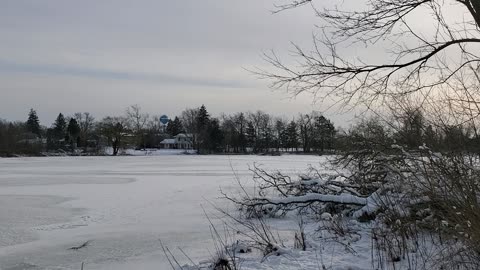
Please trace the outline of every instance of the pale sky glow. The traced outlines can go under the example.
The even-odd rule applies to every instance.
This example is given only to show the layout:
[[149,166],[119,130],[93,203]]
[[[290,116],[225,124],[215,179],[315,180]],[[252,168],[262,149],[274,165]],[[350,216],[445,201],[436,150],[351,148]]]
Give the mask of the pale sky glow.
[[[162,114],[177,115],[186,107],[197,107],[204,103],[213,115],[260,109],[273,114],[289,117],[314,110],[324,111],[326,105],[312,104],[312,96],[305,95],[292,99],[283,91],[272,92],[268,87],[268,81],[259,81],[244,68],[266,67],[260,56],[262,52],[272,49],[288,55],[291,41],[310,47],[314,25],[319,23],[311,9],[307,7],[275,15],[271,14],[275,1],[244,0],[240,1],[210,0],[159,1],[155,0],[87,0],[83,1],[65,0],[7,0],[0,3],[0,118],[11,120],[24,120],[29,109],[35,107],[43,124],[49,126],[59,112],[68,115],[78,111],[88,111],[98,119],[108,115],[121,114],[128,105],[139,104],[146,113],[157,115]],[[335,122],[342,122],[349,117],[339,115],[328,113]],[[351,47],[350,53],[354,57],[361,48]],[[372,59],[379,55],[372,52]]]

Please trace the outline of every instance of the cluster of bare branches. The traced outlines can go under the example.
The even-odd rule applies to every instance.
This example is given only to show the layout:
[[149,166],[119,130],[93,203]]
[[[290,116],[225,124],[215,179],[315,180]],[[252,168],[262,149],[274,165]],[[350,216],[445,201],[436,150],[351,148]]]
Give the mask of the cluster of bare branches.
[[[265,59],[275,70],[257,70],[256,74],[271,81],[274,88],[286,88],[296,95],[304,92],[313,93],[318,99],[332,98],[343,105],[364,105],[368,108],[390,99],[416,94],[426,100],[436,103],[441,102],[440,97],[446,95],[450,98],[454,97],[449,90],[460,75],[463,80],[476,81],[480,59],[477,53],[480,46],[480,18],[478,1],[470,0],[452,0],[448,1],[430,0],[374,0],[358,3],[343,2],[330,8],[324,3],[316,5],[316,1],[287,1],[277,6],[277,12],[309,4],[322,21],[321,34],[314,36],[312,49],[306,50],[294,44],[294,54],[297,65],[282,61],[275,53],[265,54]],[[378,64],[374,60],[348,57],[342,50],[354,46],[362,43],[367,49],[384,50],[385,56]]]
[[285,216],[288,212],[295,211],[302,213],[315,213],[320,214],[324,212],[325,208],[332,207],[335,203],[340,202],[345,205],[358,206],[364,206],[366,202],[361,192],[361,187],[357,184],[348,180],[350,178],[344,175],[338,174],[328,174],[322,173],[312,167],[307,175],[302,175],[299,179],[295,179],[278,171],[271,173],[256,165],[252,170],[254,174],[254,179],[257,184],[255,194],[251,194],[242,186],[243,193],[236,197],[226,193],[222,193],[224,197],[238,205],[245,218],[272,217]]

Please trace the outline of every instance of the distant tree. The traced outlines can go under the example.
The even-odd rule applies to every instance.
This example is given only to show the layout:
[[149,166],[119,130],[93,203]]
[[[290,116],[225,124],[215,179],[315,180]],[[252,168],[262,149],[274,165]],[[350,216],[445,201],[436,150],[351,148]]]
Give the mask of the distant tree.
[[266,121],[261,124],[263,124],[261,130],[261,141],[260,148],[261,148],[263,152],[270,152],[275,140],[273,133],[273,129],[271,119],[269,115],[268,114],[268,118],[264,119]]
[[65,118],[63,114],[61,113],[60,112],[56,119],[51,128],[47,129],[47,146],[49,150],[52,150],[60,148],[65,145],[64,144],[67,136],[66,128],[67,130],[67,123]]
[[152,116],[148,121],[146,125],[144,143],[145,147],[150,148],[154,148],[159,146],[160,142],[166,138],[168,137],[164,134],[164,128],[160,121],[160,117],[158,116]]
[[424,140],[423,140],[427,147],[429,147],[433,149],[438,149],[439,145],[439,141],[440,139],[437,133],[434,129],[432,125],[428,125],[425,129],[424,136]]
[[355,150],[369,149],[373,150],[378,149],[384,149],[391,146],[393,142],[392,136],[391,132],[382,120],[378,117],[372,117],[361,120],[349,129],[348,133],[343,135],[341,139],[342,150],[348,151]]
[[27,131],[28,131],[38,136],[39,137],[41,137],[41,129],[39,119],[35,110],[31,109],[28,115],[28,119],[26,123]]
[[274,137],[273,132],[274,128],[272,123],[272,119],[271,115],[261,111],[257,111],[256,114],[258,118],[258,130],[257,134],[260,140],[258,146],[259,150],[263,151],[264,152],[270,152],[271,149],[274,141]]
[[123,145],[124,141],[123,141],[127,128],[125,123],[125,119],[121,117],[105,117],[98,125],[100,133],[105,137],[108,143],[113,149],[113,154],[114,156],[118,154],[119,150]]
[[173,121],[171,120],[169,120],[167,125],[166,132],[171,136],[175,136],[179,134],[184,132],[183,126],[181,120],[177,117],[175,117]]
[[10,122],[0,119],[0,156],[12,156],[16,154],[39,154],[40,149],[34,145],[27,145],[20,143],[21,139],[25,138],[26,126],[25,122]]
[[72,151],[74,150],[77,144],[77,141],[79,137],[81,130],[79,125],[75,119],[76,118],[71,118],[68,125],[67,129],[67,133],[70,145],[71,145]]
[[139,105],[132,105],[126,109],[126,118],[129,129],[133,132],[136,138],[136,142],[137,147],[143,147],[144,145],[144,129],[149,117],[148,114],[146,114],[142,113],[141,108]]
[[221,128],[223,135],[224,133],[224,137],[223,141],[224,143],[223,147],[225,152],[233,152],[237,153],[239,152],[238,143],[238,136],[237,127],[234,121],[234,117],[232,116],[228,116],[224,114],[222,114],[221,119],[222,119],[221,124]]
[[52,129],[53,127],[54,134],[57,140],[60,139],[65,139],[66,134],[67,124],[66,120],[63,114],[61,113],[59,113],[54,123]]
[[224,137],[224,147],[226,152],[231,152],[240,153],[246,151],[247,144],[246,137],[246,125],[247,125],[244,113],[237,113],[233,115],[225,115],[225,114],[221,116],[221,129],[223,133]]
[[298,135],[298,132],[297,123],[293,120],[288,124],[287,128],[286,133],[284,140],[284,144],[285,144],[287,148],[296,150],[297,152],[299,143]]
[[223,143],[224,138],[224,134],[220,128],[219,120],[215,118],[214,118],[209,121],[208,134],[208,150],[212,153],[219,152]]
[[300,140],[302,145],[303,151],[303,152],[307,153],[311,152],[311,148],[313,143],[314,133],[314,116],[307,114],[300,114],[297,123],[299,128]]
[[423,144],[423,140],[424,136],[423,131],[425,127],[424,119],[423,114],[421,110],[417,108],[408,108],[403,110],[401,115],[397,117],[401,124],[400,129],[397,133],[397,137],[398,142],[410,148],[416,148]]
[[80,127],[79,142],[79,146],[82,146],[86,148],[88,145],[87,140],[88,142],[89,137],[93,131],[95,118],[90,113],[86,112],[82,113],[78,112],[74,114],[74,117]]
[[199,132],[205,129],[209,123],[210,117],[210,116],[204,104],[199,108],[196,119],[197,127],[197,131],[199,131]]
[[449,152],[460,152],[466,149],[468,138],[467,130],[462,126],[460,125],[447,125],[443,127],[444,131],[443,145],[444,145],[443,150]]
[[203,104],[197,111],[196,120],[195,125],[196,123],[196,135],[197,139],[196,143],[197,143],[196,147],[197,151],[201,152],[210,147],[207,146],[211,143],[209,141],[210,137],[209,134],[210,120],[210,116],[205,106]]
[[195,147],[197,146],[197,117],[199,109],[198,108],[194,109],[188,108],[181,113],[181,115],[180,119],[183,125],[183,127],[186,133],[192,136],[192,142]]
[[163,132],[163,126],[160,121],[160,117],[158,116],[152,116],[147,123],[147,129],[151,132],[157,134],[159,134]]
[[237,132],[238,136],[237,141],[236,140],[239,150],[242,152],[246,152],[247,143],[246,130],[247,123],[246,120],[244,113],[238,113],[233,116],[233,120],[237,128]]
[[257,149],[256,148],[257,137],[256,130],[252,122],[253,121],[248,121],[247,123],[246,132],[246,136],[247,144],[255,153]]
[[285,148],[286,146],[286,142],[285,144],[286,138],[286,131],[287,125],[286,121],[280,118],[275,119],[274,132],[274,147],[278,150],[276,151],[280,151],[280,148]]
[[247,132],[254,132],[249,134],[248,134],[250,145],[253,149],[254,152],[268,151],[269,148],[272,141],[272,129],[273,131],[272,125],[271,116],[264,112],[260,110],[253,113],[252,112],[248,113],[247,117],[249,124],[247,127]]
[[333,143],[335,132],[335,128],[333,123],[328,119],[322,115],[316,115],[314,118],[314,145],[316,149],[322,152],[327,148],[333,148]]

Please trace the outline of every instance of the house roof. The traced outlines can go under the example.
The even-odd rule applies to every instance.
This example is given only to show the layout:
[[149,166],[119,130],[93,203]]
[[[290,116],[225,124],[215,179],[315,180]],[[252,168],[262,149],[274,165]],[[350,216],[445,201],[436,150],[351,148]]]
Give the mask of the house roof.
[[182,138],[186,137],[190,138],[194,136],[192,134],[188,134],[180,133],[175,136],[177,138],[182,137]]
[[176,143],[175,139],[165,139],[159,143],[163,144],[174,144]]

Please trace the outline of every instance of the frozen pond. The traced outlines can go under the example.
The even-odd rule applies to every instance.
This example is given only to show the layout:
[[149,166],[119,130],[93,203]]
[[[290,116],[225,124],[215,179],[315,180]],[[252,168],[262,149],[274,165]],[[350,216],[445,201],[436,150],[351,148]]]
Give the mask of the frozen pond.
[[[311,164],[317,164],[321,158],[314,156],[215,156],[170,155],[166,156],[126,157],[60,157],[0,159],[0,269],[80,269],[81,262],[85,262],[86,269],[169,269],[161,250],[159,239],[166,245],[173,248],[180,247],[195,259],[208,256],[211,243],[209,227],[201,206],[208,210],[212,208],[207,201],[214,201],[219,195],[219,188],[228,189],[235,186],[233,168],[239,177],[245,180],[252,179],[248,167],[255,163],[263,164],[265,168],[278,169],[287,172],[302,172]],[[88,241],[87,247],[77,250],[70,249]]]

